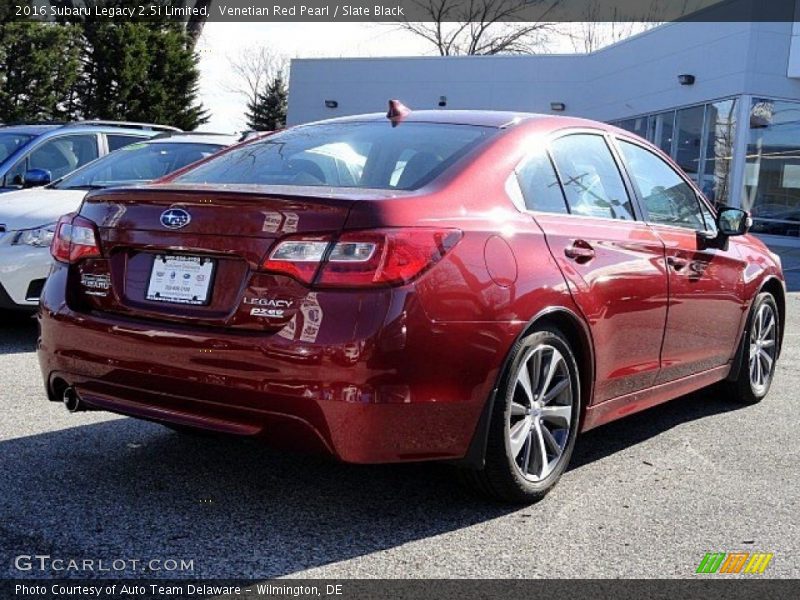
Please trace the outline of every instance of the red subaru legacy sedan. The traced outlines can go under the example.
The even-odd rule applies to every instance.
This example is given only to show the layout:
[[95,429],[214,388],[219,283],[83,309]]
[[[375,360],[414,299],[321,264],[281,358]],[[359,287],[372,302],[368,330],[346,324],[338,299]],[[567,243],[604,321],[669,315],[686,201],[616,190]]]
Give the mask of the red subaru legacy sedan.
[[99,409],[159,422],[179,430],[203,430],[258,437],[283,447],[326,452],[343,461],[366,463],[435,460],[452,461],[479,490],[504,500],[528,502],[542,498],[567,468],[577,433],[712,384],[723,383],[732,402],[755,403],[768,393],[781,346],[786,292],[779,260],[760,241],[747,235],[748,215],[739,209],[711,207],[689,178],[655,147],[623,130],[581,119],[501,112],[409,110],[393,101],[388,115],[370,114],[298,126],[242,144],[149,186],[91,192],[78,213],[61,219],[51,249],[56,262],[41,299],[39,356],[48,396],[74,410]]

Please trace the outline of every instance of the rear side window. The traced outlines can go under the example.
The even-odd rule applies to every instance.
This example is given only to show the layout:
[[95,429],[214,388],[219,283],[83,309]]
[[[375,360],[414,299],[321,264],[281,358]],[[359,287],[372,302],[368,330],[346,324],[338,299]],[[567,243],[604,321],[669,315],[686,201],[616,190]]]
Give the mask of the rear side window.
[[700,207],[700,203],[694,191],[670,165],[653,153],[635,144],[620,140],[620,147],[629,169],[631,176],[638,187],[650,222],[700,230],[704,230],[706,221]]
[[548,155],[544,150],[540,148],[517,169],[517,175],[523,194],[526,206],[529,210],[542,212],[567,214],[568,212],[564,196],[556,174]]
[[221,148],[213,144],[156,142],[150,143],[131,144],[118,152],[110,155],[66,176],[53,186],[59,189],[74,189],[98,187],[108,187],[142,181],[148,181],[159,178],[180,168],[209,156]]
[[571,214],[586,216],[628,220],[635,220],[633,208],[618,167],[604,138],[600,135],[588,134],[572,134],[553,141],[551,145],[552,154],[562,182]]
[[109,152],[112,152],[133,143],[147,139],[146,137],[142,137],[126,135],[106,134],[107,143]]
[[332,123],[303,126],[270,136],[223,154],[176,178],[181,183],[352,187],[411,190],[426,185],[461,157],[498,131],[494,128],[464,125],[405,122],[393,127],[390,122],[375,122]]

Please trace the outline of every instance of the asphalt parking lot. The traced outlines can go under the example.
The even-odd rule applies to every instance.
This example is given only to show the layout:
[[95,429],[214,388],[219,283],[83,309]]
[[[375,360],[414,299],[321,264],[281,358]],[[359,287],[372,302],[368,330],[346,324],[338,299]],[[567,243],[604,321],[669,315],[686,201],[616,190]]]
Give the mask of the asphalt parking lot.
[[800,294],[788,300],[790,316],[785,347],[771,394],[760,406],[736,407],[714,392],[697,393],[579,437],[572,467],[545,501],[527,508],[500,507],[469,496],[455,483],[446,467],[434,464],[368,467],[349,466],[314,457],[282,454],[251,443],[223,439],[186,437],[159,426],[103,413],[68,414],[60,405],[46,402],[34,352],[36,329],[32,321],[5,314],[0,323],[0,393],[3,415],[0,419],[0,549],[6,577],[53,575],[46,572],[21,572],[14,568],[15,556],[45,554],[68,559],[193,559],[193,577],[643,577],[692,577],[705,552],[759,551],[775,553],[764,577],[800,577],[800,528],[797,479],[800,460],[800,366]]

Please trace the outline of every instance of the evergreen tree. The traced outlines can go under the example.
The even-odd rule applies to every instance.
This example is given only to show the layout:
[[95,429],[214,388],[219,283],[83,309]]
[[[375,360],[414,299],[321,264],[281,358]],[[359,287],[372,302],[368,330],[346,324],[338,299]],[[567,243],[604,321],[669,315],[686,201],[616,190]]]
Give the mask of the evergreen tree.
[[282,74],[278,73],[268,85],[264,91],[259,94],[256,101],[248,103],[246,116],[248,128],[259,131],[271,131],[283,128],[286,122],[287,102],[288,93]]
[[79,73],[81,46],[80,29],[72,24],[63,26],[37,22],[14,21],[0,25],[0,122],[52,120],[70,119],[72,110],[71,101],[74,95]]
[[78,92],[81,114],[87,118],[97,118],[142,121],[173,125],[191,131],[209,119],[197,99],[199,74],[197,57],[182,27],[167,23],[128,22],[118,23],[102,21],[85,23],[86,57],[82,82]]
[[[208,121],[208,115],[198,101],[198,58],[194,50],[194,43],[202,28],[202,22],[186,23],[166,18],[145,18],[132,20],[66,17],[56,24],[16,20],[5,3],[0,3],[0,121],[93,118],[142,121],[173,125],[189,131]],[[139,6],[142,2],[131,0],[51,0],[52,4],[74,7],[78,5]],[[178,6],[200,3],[199,0],[148,0],[159,4]]]

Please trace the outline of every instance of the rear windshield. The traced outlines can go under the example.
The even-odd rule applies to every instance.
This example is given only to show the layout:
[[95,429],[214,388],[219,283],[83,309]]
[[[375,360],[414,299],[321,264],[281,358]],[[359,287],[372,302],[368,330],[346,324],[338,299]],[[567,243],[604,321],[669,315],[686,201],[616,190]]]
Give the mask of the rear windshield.
[[176,178],[179,183],[282,185],[370,188],[412,190],[427,184],[462,156],[496,132],[495,128],[465,125],[405,122],[394,127],[387,122],[334,123],[310,125],[287,130],[228,152]]

